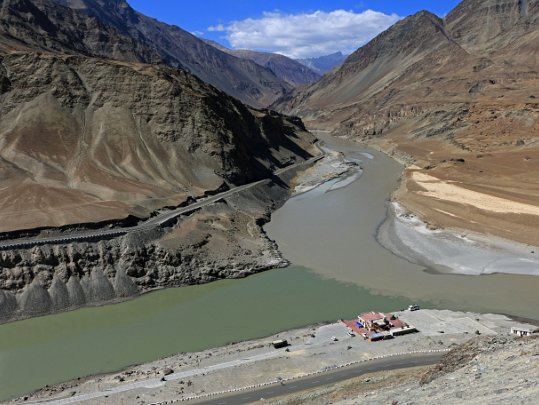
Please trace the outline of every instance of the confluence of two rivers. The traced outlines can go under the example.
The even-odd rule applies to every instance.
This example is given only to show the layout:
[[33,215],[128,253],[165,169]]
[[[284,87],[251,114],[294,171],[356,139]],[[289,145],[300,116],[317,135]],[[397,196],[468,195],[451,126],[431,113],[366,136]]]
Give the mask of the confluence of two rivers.
[[428,307],[485,312],[500,312],[534,318],[539,307],[539,277],[498,275],[476,277],[427,273],[421,267],[408,263],[381,247],[375,240],[376,229],[385,218],[387,201],[396,186],[403,167],[383,154],[370,151],[374,160],[362,155],[360,147],[335,143],[332,147],[343,151],[350,157],[362,160],[365,171],[360,179],[346,187],[329,192],[327,184],[290,200],[273,215],[272,221],[266,228],[270,236],[277,241],[285,257],[296,264],[288,268],[273,270],[239,280],[226,280],[204,285],[165,290],[149,294],[121,304],[90,308],[0,325],[0,400],[22,395],[35,389],[82,376],[114,371],[132,364],[142,363],[181,352],[191,352],[224,345],[230,342],[258,338],[286,330],[321,322],[356,316],[359,312],[371,310],[390,311],[404,308],[412,302]]

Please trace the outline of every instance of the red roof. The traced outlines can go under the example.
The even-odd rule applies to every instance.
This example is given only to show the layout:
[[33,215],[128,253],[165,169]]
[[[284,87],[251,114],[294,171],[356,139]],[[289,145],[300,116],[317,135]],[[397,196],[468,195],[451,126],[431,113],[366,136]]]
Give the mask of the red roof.
[[342,322],[355,333],[359,335],[372,333],[369,331],[365,328],[361,328],[356,324],[357,320],[343,320]]
[[372,321],[386,318],[387,316],[381,313],[371,312],[367,312],[369,313],[364,313],[359,316],[359,318],[364,320],[365,321]]
[[357,319],[353,320],[343,320],[342,322],[350,329],[355,333],[359,335],[365,334],[368,336],[387,329],[383,329],[377,326],[372,324],[372,321],[383,319],[387,319],[389,323],[387,326],[389,330],[397,328],[403,328],[406,324],[398,318],[392,319],[393,315],[373,312],[369,312],[360,315],[359,317],[361,321],[369,322],[369,325],[362,325],[365,327],[359,327]]

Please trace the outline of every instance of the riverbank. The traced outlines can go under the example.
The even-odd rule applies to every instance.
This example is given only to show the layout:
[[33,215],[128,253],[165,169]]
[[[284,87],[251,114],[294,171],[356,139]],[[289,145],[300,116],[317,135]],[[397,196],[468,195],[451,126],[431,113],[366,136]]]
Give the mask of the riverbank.
[[[492,227],[486,226],[485,221],[495,222],[500,220],[497,216],[489,218],[479,214],[475,210],[486,210],[498,215],[504,215],[504,221],[511,220],[508,216],[539,215],[539,206],[501,198],[484,190],[480,193],[464,187],[463,182],[436,178],[427,174],[417,166],[416,156],[409,151],[405,153],[393,145],[381,142],[370,145],[406,167],[400,178],[398,187],[392,194],[386,219],[377,229],[376,238],[380,244],[395,254],[411,262],[425,267],[431,272],[471,275],[510,274],[518,275],[539,276],[539,247],[521,240],[534,241],[535,236],[522,239],[523,235],[506,233],[503,237],[487,232],[492,231]],[[464,163],[457,159],[449,159],[443,166],[454,175],[464,169]],[[453,205],[470,208],[455,212]],[[325,131],[315,131],[319,135],[328,136]],[[422,154],[421,158],[430,159],[429,155]],[[414,199],[411,195],[419,195],[420,199]],[[423,162],[428,172],[430,166]],[[475,161],[474,168],[479,164]],[[424,208],[430,205],[430,209]]]
[[324,145],[318,145],[325,156],[314,165],[299,173],[291,180],[290,185],[292,189],[292,196],[297,196],[316,189],[331,181],[333,183],[327,185],[321,192],[336,190],[347,186],[360,178],[363,173],[361,165],[361,160],[347,157],[343,154]]
[[274,242],[265,235],[262,225],[270,219],[271,213],[285,202],[292,193],[288,183],[298,172],[311,166],[324,157],[323,151],[316,145],[310,145],[310,149],[318,151],[317,155],[274,171],[272,177],[229,189],[226,184],[185,206],[167,207],[154,211],[151,217],[140,223],[134,218],[130,226],[114,228],[114,223],[94,224],[93,232],[76,228],[50,229],[43,233],[53,233],[47,237],[35,229],[37,237],[26,238],[3,241],[0,254],[0,324],[7,322],[87,307],[118,303],[146,293],[165,288],[201,284],[222,279],[241,278],[270,269],[288,266],[289,262],[282,258]]
[[518,138],[509,143],[505,136],[503,142],[492,141],[492,145],[467,138],[462,144],[432,137],[418,137],[401,130],[395,131],[383,137],[369,139],[368,145],[390,156],[405,166],[399,187],[394,194],[394,199],[409,211],[418,216],[432,227],[462,230],[467,233],[483,234],[537,247],[539,246],[539,235],[536,230],[539,225],[539,202],[538,173],[539,153],[533,142],[526,146],[517,146]]
[[[51,405],[74,403],[97,404],[106,401],[110,403],[132,403],[136,404],[153,403],[207,395],[212,393],[283,380],[297,379],[305,375],[331,369],[345,364],[402,353],[445,350],[466,341],[478,333],[485,336],[507,335],[509,328],[517,323],[502,315],[484,314],[426,309],[412,312],[406,311],[394,312],[398,318],[417,327],[420,332],[381,342],[369,342],[357,336],[353,337],[348,334],[348,330],[341,322],[313,326],[280,333],[266,338],[237,343],[196,353],[181,354],[146,364],[127,368],[121,372],[77,380],[44,389],[13,402],[18,403],[47,403]],[[289,350],[272,348],[271,341],[284,338],[290,343]]]
[[456,229],[434,229],[417,216],[409,212],[398,202],[394,201],[389,205],[387,218],[378,230],[377,238],[381,244],[396,254],[405,258],[410,261],[427,267],[433,271],[446,272],[475,276],[500,273],[539,276],[539,252],[536,247],[494,237]]

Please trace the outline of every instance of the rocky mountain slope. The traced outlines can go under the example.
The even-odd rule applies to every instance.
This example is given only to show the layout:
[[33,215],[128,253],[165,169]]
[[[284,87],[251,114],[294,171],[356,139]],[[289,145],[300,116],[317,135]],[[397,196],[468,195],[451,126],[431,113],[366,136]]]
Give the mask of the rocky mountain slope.
[[277,77],[270,70],[248,60],[236,58],[211,46],[180,28],[162,23],[139,13],[132,9],[125,0],[3,0],[0,7],[0,32],[2,37],[0,44],[6,47],[14,46],[18,48],[24,47],[28,49],[63,51],[132,62],[151,63],[165,63],[173,67],[184,69],[246,103],[255,107],[265,107],[292,87]]
[[522,404],[535,403],[539,390],[537,382],[539,378],[539,341],[537,337],[516,339],[498,336],[475,338],[466,343],[457,346],[445,356],[439,364],[426,370],[418,368],[372,374],[322,389],[308,391],[266,402],[273,405],[289,405],[293,404],[316,405],[327,404],[329,399],[333,404],[345,405],[366,404],[378,405],[393,404],[456,404]]
[[132,215],[145,216],[158,207],[177,204],[226,184],[232,185],[244,183],[270,175],[273,169],[310,156],[304,148],[309,148],[310,137],[294,136],[300,128],[282,116],[249,109],[239,102],[188,74],[165,66],[147,65],[59,54],[12,53],[0,54],[0,78],[3,85],[0,108],[3,119],[0,123],[0,165],[3,192],[0,201],[1,231],[100,221]]
[[259,52],[248,50],[239,50],[229,49],[211,40],[206,40],[207,43],[225,52],[242,59],[250,60],[272,71],[277,77],[294,87],[301,85],[310,84],[318,80],[322,76],[303,64],[298,62],[283,55],[265,52]]
[[499,0],[464,0],[443,19],[427,12],[421,12],[402,20],[351,55],[341,67],[311,86],[281,99],[275,106],[283,111],[300,115],[310,127],[332,129],[335,134],[367,142],[392,154],[409,164],[398,198],[410,209],[420,214],[433,226],[454,227],[489,233],[539,246],[536,229],[539,224],[539,215],[533,213],[537,211],[539,198],[539,150],[538,146],[539,118],[539,75],[537,68],[539,29],[539,1]]
[[[0,3],[0,117],[0,239],[20,237],[28,230],[40,234],[61,234],[97,227],[117,227],[211,194],[221,189],[270,177],[268,183],[203,209],[173,223],[110,240],[0,252],[0,321],[120,300],[154,288],[205,282],[226,277],[239,277],[284,263],[261,228],[272,209],[283,201],[290,192],[284,182],[274,179],[274,170],[305,160],[318,152],[300,120],[265,110],[253,109],[189,73],[171,66],[172,62],[144,36],[122,28],[113,18],[146,19],[129,9],[125,2],[69,1],[71,9],[47,0],[6,0]],[[102,16],[89,16],[88,5]]]
[[317,73],[321,75],[329,72],[340,65],[346,60],[346,56],[339,51],[332,54],[319,57],[302,59],[297,59],[298,62],[306,66]]

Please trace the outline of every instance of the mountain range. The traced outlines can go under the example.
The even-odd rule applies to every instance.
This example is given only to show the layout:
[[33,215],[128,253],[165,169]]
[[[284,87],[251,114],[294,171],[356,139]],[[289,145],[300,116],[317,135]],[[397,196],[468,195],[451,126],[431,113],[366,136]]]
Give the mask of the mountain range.
[[349,56],[341,66],[307,88],[294,90],[272,106],[282,112],[300,115],[309,128],[330,129],[335,135],[348,137],[378,147],[409,164],[398,198],[401,203],[430,221],[431,226],[453,227],[489,233],[537,245],[539,216],[534,214],[539,198],[539,154],[537,134],[539,130],[539,73],[537,68],[539,51],[539,0],[465,0],[443,18],[424,11],[403,19]]
[[323,56],[303,59],[297,59],[298,62],[308,67],[315,72],[322,75],[332,70],[342,64],[346,59],[348,57],[339,51],[332,54]]
[[0,25],[1,45],[4,49],[12,47],[48,51],[59,51],[133,62],[152,64],[160,63],[183,69],[248,104],[255,107],[264,107],[292,88],[290,84],[280,79],[271,71],[249,60],[234,57],[217,49],[178,27],[165,24],[143,15],[131,8],[125,0],[3,0],[0,11],[2,18]]
[[312,70],[303,64],[285,56],[280,54],[265,52],[260,52],[248,50],[237,50],[227,48],[214,41],[209,40],[205,40],[205,42],[224,52],[228,53],[239,58],[252,61],[270,70],[279,78],[293,87],[313,83],[319,79],[321,75]]

